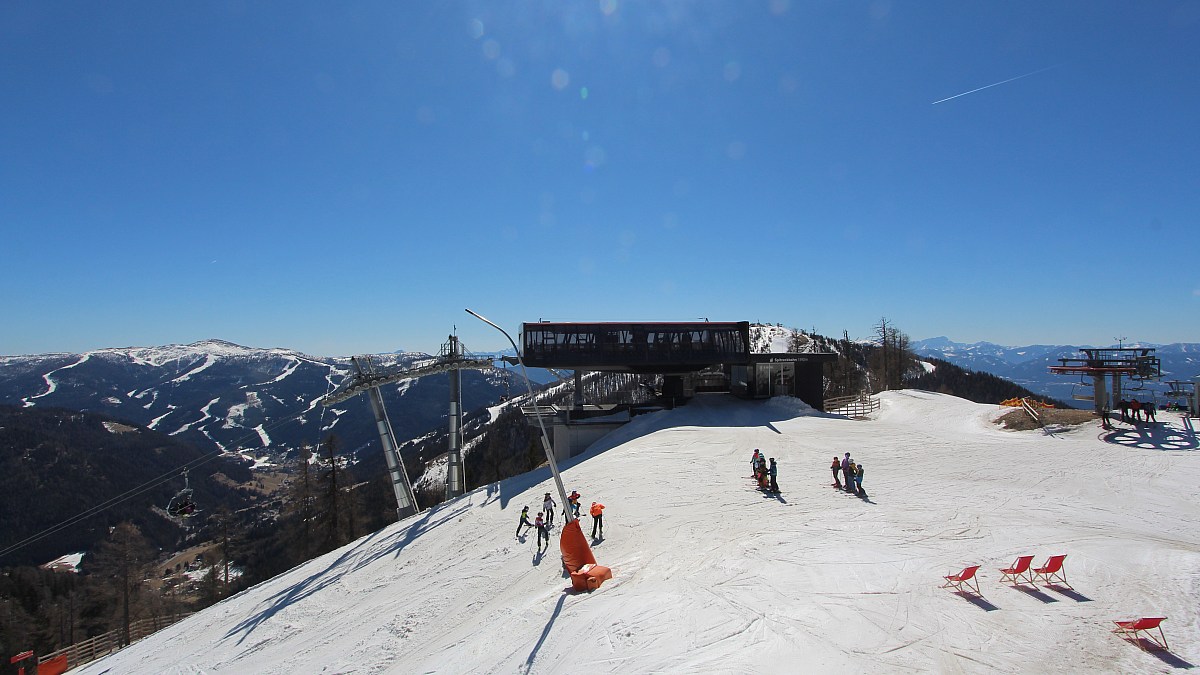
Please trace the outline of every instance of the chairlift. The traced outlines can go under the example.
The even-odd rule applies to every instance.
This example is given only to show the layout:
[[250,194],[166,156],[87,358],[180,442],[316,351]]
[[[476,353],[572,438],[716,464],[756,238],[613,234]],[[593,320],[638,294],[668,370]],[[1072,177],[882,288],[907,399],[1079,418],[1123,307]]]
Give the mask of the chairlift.
[[165,511],[172,517],[183,519],[189,518],[197,513],[196,505],[192,499],[192,495],[193,491],[190,487],[188,472],[185,468],[182,474],[185,482],[185,487],[176,494],[170,501]]
[[1088,401],[1095,401],[1095,394],[1092,384],[1084,382],[1079,383],[1074,385],[1071,396],[1073,400]]

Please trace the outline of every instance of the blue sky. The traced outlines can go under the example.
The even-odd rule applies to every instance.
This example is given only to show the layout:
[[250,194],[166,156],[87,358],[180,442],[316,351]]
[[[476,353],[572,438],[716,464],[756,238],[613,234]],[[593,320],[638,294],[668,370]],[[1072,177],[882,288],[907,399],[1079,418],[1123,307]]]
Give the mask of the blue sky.
[[1014,344],[1200,341],[1200,269],[1196,264],[1200,202],[1200,2],[665,2],[590,2],[166,3],[4,3],[0,8],[0,280],[6,290],[0,355],[188,342],[209,338],[334,356],[405,348],[433,352],[455,327],[469,349],[499,348],[503,338],[462,310],[468,306],[513,331],[525,320],[751,320],[865,337],[882,315],[915,339],[936,336]]

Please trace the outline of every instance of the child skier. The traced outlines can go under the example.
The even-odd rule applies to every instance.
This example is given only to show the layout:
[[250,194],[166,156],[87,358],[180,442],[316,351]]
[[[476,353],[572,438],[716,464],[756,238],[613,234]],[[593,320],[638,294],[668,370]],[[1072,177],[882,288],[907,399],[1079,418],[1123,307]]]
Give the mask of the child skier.
[[553,514],[557,503],[551,498],[550,492],[546,492],[544,498],[543,506],[546,517],[546,524],[547,528],[552,528],[553,524]]
[[839,472],[841,468],[841,464],[838,458],[835,456],[832,463],[831,468],[834,480],[834,486],[839,489],[841,489],[842,485],[839,479]]
[[[569,496],[568,494],[568,506],[575,518],[579,518],[580,502],[581,495],[577,491],[573,490]],[[564,517],[566,513],[564,510]]]
[[859,496],[865,499],[869,497],[861,485],[863,479],[864,471],[863,465],[861,463],[857,465],[857,471],[854,478],[856,489]]
[[769,491],[778,494],[780,491],[777,482],[777,467],[775,458],[770,458],[769,474],[770,480]]
[[516,533],[516,537],[519,538],[521,534],[521,530],[523,526],[533,530],[534,524],[530,522],[528,517],[529,509],[528,504],[522,508]]
[[538,531],[538,549],[541,550],[543,537],[544,538],[548,549],[549,543],[549,534],[541,512],[539,512],[535,519],[535,525]]

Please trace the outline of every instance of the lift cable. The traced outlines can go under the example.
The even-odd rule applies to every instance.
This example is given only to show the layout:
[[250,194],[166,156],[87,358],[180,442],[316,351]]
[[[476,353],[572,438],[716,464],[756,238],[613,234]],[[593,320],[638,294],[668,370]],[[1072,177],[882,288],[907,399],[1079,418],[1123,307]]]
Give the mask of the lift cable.
[[[157,477],[106,501],[96,505],[72,517],[0,550],[0,558],[93,516],[177,478],[180,470],[187,471],[203,465],[225,454],[226,450],[221,449],[198,457]],[[270,431],[301,416],[311,408],[305,409],[272,423],[269,427],[264,427],[264,431]],[[244,441],[256,437],[260,437],[258,432],[254,431],[236,440],[235,447]]]

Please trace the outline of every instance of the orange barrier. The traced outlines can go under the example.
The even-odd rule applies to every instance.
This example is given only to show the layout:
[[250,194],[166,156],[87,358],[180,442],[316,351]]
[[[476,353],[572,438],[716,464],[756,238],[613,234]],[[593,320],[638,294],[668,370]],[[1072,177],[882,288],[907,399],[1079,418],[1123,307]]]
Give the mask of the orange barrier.
[[588,564],[597,564],[594,556],[582,531],[579,520],[575,519],[564,526],[560,538],[560,547],[564,565],[569,572],[576,572]]
[[[1006,407],[1023,407],[1022,398],[1011,398],[1000,402],[999,406]],[[1040,408],[1055,408],[1055,405],[1032,399],[1024,399],[1028,401],[1032,406]]]
[[588,591],[595,590],[605,581],[613,577],[610,568],[598,565],[583,533],[578,518],[564,526],[560,538],[560,548],[564,565],[570,574],[573,589],[577,591]]
[[38,664],[36,671],[39,675],[60,675],[68,670],[67,656],[64,654]]

